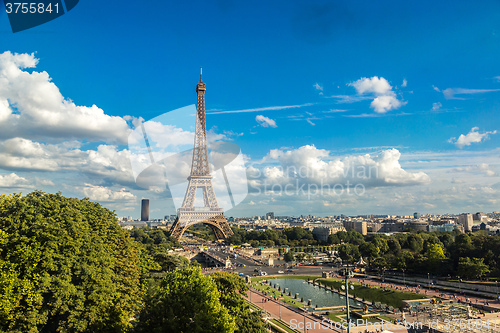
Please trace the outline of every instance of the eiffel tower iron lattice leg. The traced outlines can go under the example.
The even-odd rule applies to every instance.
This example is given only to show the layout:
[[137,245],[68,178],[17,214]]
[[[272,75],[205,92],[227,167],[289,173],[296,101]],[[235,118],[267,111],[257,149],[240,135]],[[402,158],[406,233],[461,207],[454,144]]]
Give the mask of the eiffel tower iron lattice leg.
[[[215,234],[217,241],[221,241],[233,235],[234,234],[222,213],[210,219],[201,221],[196,223],[203,223],[209,226]],[[189,227],[195,223],[188,225],[182,226],[180,222],[178,217],[171,229],[171,236],[179,239],[182,235]]]
[[[200,80],[197,85],[196,89],[197,95],[197,113],[193,154],[191,172],[188,178],[189,182],[183,202],[182,207],[178,209],[177,218],[171,229],[171,235],[178,240],[189,226],[200,223],[210,226],[218,240],[222,240],[234,234],[223,214],[223,209],[219,207],[213,187],[208,160],[205,112],[205,104],[204,95],[206,90],[205,83],[202,82],[202,76],[200,72]],[[196,193],[198,189],[202,189],[204,206],[200,207],[195,207]]]

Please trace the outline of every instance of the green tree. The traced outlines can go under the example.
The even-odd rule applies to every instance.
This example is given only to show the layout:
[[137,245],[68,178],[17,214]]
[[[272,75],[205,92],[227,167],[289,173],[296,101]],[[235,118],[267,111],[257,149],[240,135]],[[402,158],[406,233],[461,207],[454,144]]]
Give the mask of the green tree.
[[445,258],[445,255],[442,247],[438,244],[432,244],[428,245],[427,250],[425,255],[429,261],[438,261]]
[[300,252],[295,255],[295,259],[299,262],[301,262],[301,263],[305,261],[306,255],[304,252]]
[[191,264],[187,258],[177,255],[172,255],[165,253],[157,253],[154,257],[155,261],[161,266],[162,271],[171,271],[177,268],[178,268],[182,269],[187,267]]
[[383,272],[388,268],[388,264],[385,258],[384,257],[380,257],[376,259],[372,262],[372,265],[375,267],[380,271]]
[[285,262],[290,262],[294,260],[294,255],[293,251],[289,250],[286,254],[285,252],[284,258]]
[[19,195],[0,196],[0,267],[0,289],[3,299],[0,303],[0,331],[18,332],[123,332],[130,327],[129,320],[140,306],[142,296],[139,255],[136,245],[118,224],[112,212],[86,199],[82,200],[64,197],[59,194],[45,194],[41,192],[33,192],[23,197]]
[[378,246],[371,242],[367,243],[366,243],[361,246],[360,247],[361,254],[365,256],[368,260],[370,262],[379,256],[380,252],[380,250]]
[[242,333],[263,333],[267,332],[264,323],[257,312],[252,312],[242,296],[244,294],[248,291],[248,287],[242,278],[235,274],[229,272],[221,271],[213,273],[210,277],[214,280],[221,295],[220,301],[223,306],[229,310],[229,314],[235,318],[236,326],[237,328],[235,332]]
[[399,255],[401,251],[401,246],[399,242],[396,238],[392,237],[387,240],[387,244],[390,252],[391,252],[396,255]]
[[406,240],[406,242],[405,247],[413,251],[413,252],[420,253],[423,249],[423,240],[421,236],[417,234],[409,234]]
[[146,299],[145,305],[140,314],[137,327],[137,332],[157,333],[155,332],[196,333],[210,332],[219,333],[234,332],[236,327],[234,318],[230,315],[228,310],[220,303],[221,295],[217,288],[216,282],[211,278],[203,275],[199,267],[189,267],[182,269],[177,269],[167,273],[158,289]]
[[474,278],[479,278],[490,272],[488,267],[483,261],[485,260],[482,258],[471,258],[468,257],[459,259],[458,270],[459,275],[469,279]]

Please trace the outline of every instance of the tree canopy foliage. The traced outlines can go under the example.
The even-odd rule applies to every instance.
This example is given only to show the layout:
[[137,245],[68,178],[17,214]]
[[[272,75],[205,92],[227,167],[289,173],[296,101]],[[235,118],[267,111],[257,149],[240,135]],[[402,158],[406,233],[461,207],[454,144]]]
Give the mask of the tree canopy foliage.
[[263,333],[267,332],[263,322],[260,317],[259,313],[250,311],[250,308],[241,295],[247,292],[249,288],[241,277],[233,273],[224,271],[214,272],[210,277],[216,282],[216,284],[221,296],[220,300],[222,305],[228,309],[231,316],[235,317],[236,327],[236,333]]
[[0,309],[0,330],[12,332],[123,332],[130,327],[129,319],[139,308],[141,301],[139,251],[128,235],[117,223],[114,213],[87,199],[66,198],[59,194],[47,194],[40,192],[34,192],[24,196],[18,195],[0,196]]
[[240,245],[246,243],[250,243],[253,247],[264,246],[292,246],[290,247],[301,246],[316,245],[320,243],[314,238],[314,236],[311,231],[299,227],[287,228],[283,230],[278,230],[268,229],[264,231],[253,230],[249,231],[234,227],[232,229],[235,234],[227,239],[227,242],[236,245]]
[[469,234],[460,233],[456,231],[452,232],[413,232],[401,233],[389,236],[377,234],[365,237],[353,230],[330,235],[329,242],[333,244],[338,244],[336,249],[341,259],[351,263],[358,260],[362,256],[369,261],[372,265],[380,270],[396,269],[402,271],[417,273],[430,273],[444,276],[453,275],[459,275],[470,278],[477,278],[482,277],[489,273],[493,276],[500,276],[500,270],[498,264],[500,260],[500,237],[494,236],[488,236],[480,232]]
[[182,269],[176,269],[167,273],[161,284],[150,297],[146,299],[145,306],[140,315],[136,331],[151,333],[159,332],[192,333],[212,332],[217,333],[229,333],[234,332],[236,328],[235,319],[229,314],[229,310],[220,303],[221,295],[214,280],[203,275],[199,267],[189,267]]

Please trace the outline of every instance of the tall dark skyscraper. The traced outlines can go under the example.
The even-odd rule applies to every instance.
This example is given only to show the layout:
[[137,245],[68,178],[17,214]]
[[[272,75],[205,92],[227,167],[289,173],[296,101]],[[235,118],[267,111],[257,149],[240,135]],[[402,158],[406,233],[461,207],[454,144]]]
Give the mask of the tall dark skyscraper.
[[141,212],[141,221],[148,221],[149,219],[149,199],[142,199]]

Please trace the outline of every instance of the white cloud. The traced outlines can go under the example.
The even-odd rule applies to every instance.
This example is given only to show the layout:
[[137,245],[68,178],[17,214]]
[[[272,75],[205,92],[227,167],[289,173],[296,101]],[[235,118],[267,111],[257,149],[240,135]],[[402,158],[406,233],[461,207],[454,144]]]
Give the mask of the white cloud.
[[18,176],[18,175],[14,173],[9,173],[11,174],[0,174],[0,188],[16,188],[31,187],[30,183],[26,178]]
[[406,87],[407,85],[407,80],[405,79],[403,79],[402,87]]
[[496,172],[491,168],[489,164],[485,163],[481,163],[481,164],[473,166],[461,167],[457,167],[452,170],[454,172],[463,172],[480,173],[484,173],[486,176],[491,177],[497,176]]
[[296,105],[282,106],[275,106],[256,108],[247,109],[239,110],[217,111],[213,112],[207,112],[207,114],[223,114],[240,113],[257,112],[268,111],[279,110],[304,107],[311,106],[314,104],[312,103],[307,103],[303,104]]
[[314,122],[313,123],[311,119],[306,119],[306,120],[311,126],[315,126],[316,124]]
[[432,85],[433,89],[437,92],[441,92],[441,90],[436,86]]
[[375,76],[371,78],[362,78],[348,85],[354,87],[359,95],[371,94],[375,96],[373,100],[370,105],[377,113],[385,113],[391,110],[399,108],[407,103],[399,100],[398,100],[395,93],[392,89],[392,87],[389,83],[385,78]]
[[321,84],[315,83],[313,86],[315,89],[321,92],[323,91],[323,86],[319,85]]
[[432,108],[433,111],[435,111],[439,110],[442,106],[443,105],[439,102],[435,102],[437,103],[433,103]]
[[128,150],[118,150],[117,146],[107,145],[100,145],[94,150],[82,150],[79,142],[74,141],[64,142],[60,144],[50,144],[42,143],[20,138],[14,138],[0,142],[0,168],[9,170],[20,171],[78,172],[84,174],[96,176],[103,180],[129,185],[133,183],[133,179],[130,161],[130,155]]
[[318,184],[332,186],[339,184],[344,185],[349,182],[353,186],[359,184],[364,187],[397,186],[425,184],[430,183],[430,177],[423,172],[409,172],[403,169],[399,162],[401,155],[397,149],[388,149],[375,156],[369,154],[361,155],[350,155],[339,158],[333,158],[328,150],[317,148],[313,145],[307,145],[293,150],[285,150],[277,149],[271,150],[264,160],[271,164],[260,169],[254,165],[254,167],[249,174],[250,179],[256,180],[261,184],[266,184],[270,186],[274,184]]
[[85,187],[81,188],[81,190],[85,196],[92,200],[103,202],[117,202],[115,201],[124,202],[137,202],[137,197],[123,188],[117,191],[115,191],[107,187],[88,184],[85,184]]
[[488,131],[483,133],[478,132],[479,128],[477,127],[473,127],[469,133],[465,135],[461,134],[458,139],[452,138],[451,138],[447,141],[454,144],[460,149],[473,143],[479,143],[483,141],[488,139],[490,134],[496,134],[497,132],[496,130],[492,131]]
[[71,138],[86,139],[92,141],[110,141],[124,143],[129,132],[129,128],[124,118],[106,115],[103,110],[94,105],[90,107],[79,106],[70,100],[63,97],[58,88],[52,81],[47,72],[27,71],[23,69],[36,67],[38,61],[33,54],[16,54],[6,51],[0,55],[0,124],[2,128],[0,137],[7,138],[21,137],[34,139],[41,138]]
[[446,99],[465,99],[462,97],[457,97],[457,95],[463,95],[478,94],[490,92],[496,92],[500,91],[500,89],[476,89],[456,88],[448,88],[444,90],[443,89],[443,94]]
[[399,108],[402,104],[402,102],[398,100],[395,96],[391,95],[382,95],[384,96],[379,96],[374,99],[370,104],[373,109],[378,113],[384,113],[390,110]]
[[255,119],[262,127],[271,127],[276,128],[277,126],[275,120],[269,118],[262,115],[257,115]]
[[383,95],[392,92],[392,87],[385,78],[381,77],[381,78],[375,76],[371,78],[362,78],[354,82],[349,84],[355,88],[358,94],[373,93],[379,95]]

